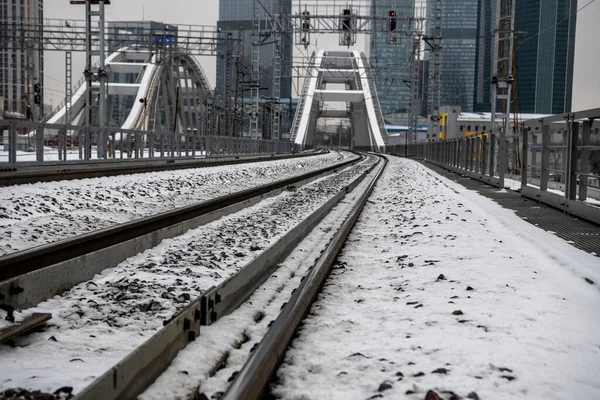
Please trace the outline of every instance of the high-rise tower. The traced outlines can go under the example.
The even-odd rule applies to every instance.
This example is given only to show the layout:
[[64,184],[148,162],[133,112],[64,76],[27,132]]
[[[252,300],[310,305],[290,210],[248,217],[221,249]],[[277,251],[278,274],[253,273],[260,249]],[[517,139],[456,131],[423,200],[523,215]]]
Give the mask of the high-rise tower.
[[[381,33],[389,29],[387,21],[377,21],[372,24],[368,55],[373,69],[373,76],[378,94],[381,108],[383,114],[407,113],[409,109],[410,89],[405,82],[410,80],[410,58],[413,47],[413,39],[401,32],[407,30],[408,26],[400,26],[399,21],[396,27],[397,35],[391,36],[392,32],[385,34]],[[411,16],[414,11],[413,0],[371,0],[371,15],[379,17],[390,17],[390,12],[394,12],[396,16]]]
[[34,120],[42,117],[43,109],[43,53],[41,41],[32,39],[39,37],[39,30],[43,16],[43,0],[0,0],[0,19],[5,27],[12,27],[6,32],[2,32],[9,37],[9,42],[14,44],[30,42],[34,45],[27,48],[9,46],[0,48],[0,97],[4,99],[5,114]]
[[442,33],[443,31],[441,66],[441,93],[440,106],[460,106],[463,111],[472,111],[475,82],[476,51],[478,32],[478,5],[480,0],[454,0],[443,2],[442,13]]
[[[217,26],[223,39],[230,33],[233,40],[237,40],[240,33],[244,35],[243,67],[247,69],[248,81],[251,69],[252,39],[254,4],[254,0],[219,0],[219,18]],[[272,40],[264,40],[264,44],[260,46],[261,97],[271,97],[272,93],[273,69],[273,62],[274,52]],[[226,55],[226,44],[219,45],[219,53],[217,59],[217,67],[216,92],[217,96],[224,96],[225,88],[227,64]],[[282,63],[287,66],[292,62],[293,48],[293,33],[287,32],[282,35]],[[281,98],[291,98],[291,77],[287,76],[281,79]],[[271,30],[271,20],[261,7],[260,20],[261,30],[265,31]],[[292,14],[292,0],[281,0],[283,14]],[[236,79],[236,71],[232,69],[231,85],[235,85]],[[267,8],[273,5],[273,1],[264,2]],[[243,95],[249,98],[249,91]],[[233,87],[232,92],[236,92]]]
[[518,0],[516,4],[515,29],[517,33],[517,77],[519,108],[519,112],[551,114],[571,112],[572,88],[575,40],[577,0]]

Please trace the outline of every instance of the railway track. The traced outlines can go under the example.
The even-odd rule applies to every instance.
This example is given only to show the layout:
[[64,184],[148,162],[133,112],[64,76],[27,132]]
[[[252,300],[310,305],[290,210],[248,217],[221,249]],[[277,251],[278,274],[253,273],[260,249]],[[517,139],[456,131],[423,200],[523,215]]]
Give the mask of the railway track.
[[[113,265],[143,250],[142,242],[149,248],[165,237],[174,237],[173,243],[161,244],[158,257],[149,251],[120,264],[112,278],[103,273],[87,283],[76,286],[65,295],[67,304],[76,299],[86,299],[90,307],[75,306],[58,316],[58,328],[64,328],[76,318],[76,323],[69,327],[74,330],[106,323],[116,330],[150,316],[144,323],[154,327],[139,330],[134,349],[128,349],[126,357],[82,390],[75,390],[78,398],[88,399],[135,398],[157,379],[182,348],[202,335],[199,327],[211,325],[240,307],[276,269],[278,265],[334,208],[342,206],[348,193],[353,193],[352,211],[340,232],[349,231],[384,166],[383,158],[378,162],[375,156],[364,156],[359,159],[348,160],[331,167],[295,178],[203,203],[196,206],[97,232],[13,257],[10,263],[4,258],[0,260],[0,272],[3,280],[0,286],[4,304],[16,308],[30,307],[81,282],[104,270],[108,259]],[[141,265],[145,267],[144,276],[151,284],[147,289],[140,286],[131,291],[131,284],[139,285],[139,279],[131,278]],[[155,291],[155,297],[140,307],[138,292]],[[109,310],[108,315],[131,306],[131,315],[97,316],[98,312]],[[35,311],[55,309],[59,301],[54,297]],[[182,282],[188,285],[195,281],[205,282],[192,289],[177,287]],[[59,342],[50,328],[39,335]],[[193,268],[211,256],[212,267]],[[71,317],[92,310],[96,318]],[[161,266],[148,261],[163,257]],[[157,328],[156,320],[163,319],[164,327]],[[11,353],[0,349],[0,358]],[[237,243],[231,238],[237,235],[243,238]],[[117,297],[108,299],[112,291],[118,293]],[[232,248],[230,253],[214,250]],[[113,341],[127,336],[116,334]],[[168,275],[172,281],[161,285]],[[202,225],[206,232],[193,229]],[[115,309],[110,309],[109,302],[114,302]],[[341,240],[338,234],[332,243]],[[181,234],[187,229],[193,233]]]
[[143,159],[128,160],[124,161],[104,160],[93,162],[86,162],[54,163],[48,162],[43,165],[36,163],[21,163],[24,165],[0,167],[0,187],[34,183],[116,176],[152,172],[211,167],[229,165],[308,157],[323,154],[321,150],[301,153],[291,154],[277,154],[253,156],[224,156],[205,159],[183,158],[171,158],[156,160],[151,159],[147,160]]

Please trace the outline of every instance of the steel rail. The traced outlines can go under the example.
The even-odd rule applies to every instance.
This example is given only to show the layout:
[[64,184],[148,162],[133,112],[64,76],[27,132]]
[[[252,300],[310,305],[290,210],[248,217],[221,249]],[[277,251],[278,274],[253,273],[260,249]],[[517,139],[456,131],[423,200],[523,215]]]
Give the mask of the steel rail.
[[[124,160],[101,160],[82,163],[78,162],[44,165],[37,164],[15,165],[0,165],[0,187],[41,182],[48,182],[105,177],[162,171],[210,167],[279,160],[293,158],[300,158],[323,154],[319,152],[308,153],[260,155],[261,156],[232,156],[212,157],[208,159],[178,158]],[[27,171],[30,168],[42,168],[45,170]],[[19,167],[23,168],[25,171],[19,173]]]
[[344,223],[315,264],[309,271],[265,336],[221,399],[225,400],[242,399],[258,399],[262,397],[285,352],[301,322],[308,313],[321,288],[328,276],[335,261],[347,238],[387,163],[387,158],[381,157],[384,161],[382,166],[373,178],[368,187]]
[[180,311],[169,320],[165,322],[165,326],[121,361],[93,382],[77,395],[75,399],[95,400],[134,399],[151,385],[161,373],[165,371],[180,350],[200,335],[201,326],[211,324],[232,311],[249,298],[259,286],[263,282],[271,275],[278,265],[346,195],[354,189],[380,164],[375,163],[360,175],[354,178],[329,200],[259,255],[249,262],[238,272],[216,287],[210,288]]
[[241,191],[174,210],[151,216],[86,234],[0,257],[0,282],[8,280],[58,263],[103,249],[168,227],[227,207],[298,183],[338,169],[356,162],[358,158],[352,158],[324,168],[293,177]]

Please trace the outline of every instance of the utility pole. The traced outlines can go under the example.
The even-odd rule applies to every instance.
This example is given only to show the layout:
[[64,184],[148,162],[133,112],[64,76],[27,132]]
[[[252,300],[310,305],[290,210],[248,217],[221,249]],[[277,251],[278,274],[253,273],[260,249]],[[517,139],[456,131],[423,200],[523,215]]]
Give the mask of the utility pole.
[[260,6],[258,0],[254,0],[253,22],[252,41],[252,64],[250,90],[251,107],[250,126],[250,136],[253,138],[259,138],[259,103],[260,81],[260,39],[261,35],[260,28]]
[[236,67],[236,79],[234,105],[234,117],[233,128],[234,132],[233,136],[242,136],[244,125],[244,107],[243,96],[245,72],[244,57],[245,30],[243,26],[240,26],[238,33],[238,42],[235,54],[236,59],[235,63]]
[[273,9],[271,10],[274,17],[272,21],[273,47],[273,80],[272,97],[274,101],[272,104],[272,135],[270,139],[279,140],[281,136],[281,73],[282,51],[282,28],[281,24],[282,4],[282,0],[272,0]]
[[227,32],[226,40],[225,63],[225,85],[224,112],[224,121],[223,125],[224,129],[221,135],[232,136],[231,127],[231,118],[232,112],[231,108],[232,86],[232,66],[233,60],[232,37],[232,32]]
[[[98,126],[103,129],[106,125],[106,101],[108,78],[108,74],[105,63],[106,50],[105,41],[105,13],[104,6],[110,4],[110,0],[70,0],[71,5],[85,5],[86,17],[86,36],[85,40],[86,56],[86,65],[84,73],[86,80],[86,114],[85,112],[86,129],[84,141],[85,145],[84,159],[88,161],[91,157],[91,136],[89,127],[93,125],[94,110],[96,111],[98,119]],[[106,158],[106,140],[105,136],[106,132],[100,131],[97,138],[97,144],[98,158]],[[96,102],[94,83],[98,83],[98,99]]]
[[501,101],[502,107],[500,116],[502,121],[499,133],[498,162],[499,188],[503,189],[506,169],[506,137],[509,131],[511,103],[511,92],[514,79],[512,74],[513,68],[513,51],[515,35],[514,23],[515,5],[515,0],[503,0],[497,2],[496,14],[497,16],[493,57],[491,85],[491,119],[492,125],[490,143],[490,168],[490,175],[493,175],[493,148],[495,140],[496,126],[496,115],[497,101]]
[[439,125],[440,117],[439,112],[441,92],[441,69],[442,47],[442,0],[429,0],[428,5],[429,10],[428,15],[429,32],[425,39],[431,50],[429,64],[429,111],[431,115],[432,124],[434,132],[428,132],[428,140],[435,140],[439,138]]

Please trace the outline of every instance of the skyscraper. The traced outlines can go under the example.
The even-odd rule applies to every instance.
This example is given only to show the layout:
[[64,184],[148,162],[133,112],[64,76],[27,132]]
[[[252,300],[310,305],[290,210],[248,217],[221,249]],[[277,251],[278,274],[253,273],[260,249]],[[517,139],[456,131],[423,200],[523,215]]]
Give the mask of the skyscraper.
[[[413,46],[411,38],[402,34],[402,30],[407,30],[409,26],[404,26],[398,21],[396,29],[397,33],[394,38],[392,33],[384,33],[388,28],[388,21],[378,21],[372,24],[369,51],[368,51],[370,62],[373,68],[373,74],[381,108],[383,114],[407,113],[409,109],[410,89],[405,83],[410,77],[410,58]],[[413,0],[372,0],[371,7],[371,15],[379,17],[389,17],[390,11],[394,11],[396,16],[411,16],[413,12]]]
[[494,47],[494,40],[496,20],[496,0],[479,0],[477,19],[477,35],[475,63],[474,111],[483,112],[488,112],[491,110],[490,83],[492,67],[492,58]]
[[563,113],[571,111],[572,89],[576,22],[577,0],[518,0],[516,4],[515,28],[517,32],[517,75],[519,112],[526,113]]
[[[219,21],[216,23],[222,38],[226,38],[229,33],[232,39],[237,40],[239,35],[243,35],[244,44],[243,57],[243,65],[246,72],[246,81],[250,79],[252,52],[252,39],[254,7],[254,0],[219,0]],[[260,48],[261,93],[261,97],[272,97],[274,47],[271,40],[266,40]],[[221,97],[225,95],[226,69],[227,64],[225,43],[221,43],[218,50],[217,65],[216,94]],[[288,65],[292,62],[293,50],[293,33],[286,32],[281,35],[282,39],[282,64]],[[291,77],[282,77],[280,97],[288,100],[292,94],[292,84]],[[260,8],[260,22],[261,30],[265,31],[270,29],[271,23],[265,10]],[[292,14],[292,0],[280,0],[283,14]],[[233,87],[236,82],[236,72],[234,66],[231,79]],[[274,1],[264,2],[270,13]],[[250,91],[244,92],[244,97],[250,97]],[[231,90],[235,94],[235,87]]]
[[440,105],[460,106],[463,111],[472,111],[474,94],[475,80],[476,50],[478,31],[478,8],[479,0],[453,0],[451,1],[444,1],[442,9],[442,33],[443,31],[441,70],[441,94]]
[[34,45],[28,48],[21,47],[17,44],[28,42],[39,36],[35,27],[39,27],[39,23],[43,17],[43,0],[0,0],[0,23],[5,31],[0,33],[12,45],[0,47],[0,97],[4,99],[5,113],[9,113],[30,119],[37,117],[41,117],[43,101],[43,53],[40,41],[33,41]]

